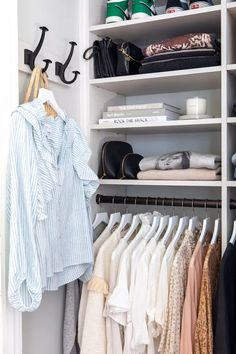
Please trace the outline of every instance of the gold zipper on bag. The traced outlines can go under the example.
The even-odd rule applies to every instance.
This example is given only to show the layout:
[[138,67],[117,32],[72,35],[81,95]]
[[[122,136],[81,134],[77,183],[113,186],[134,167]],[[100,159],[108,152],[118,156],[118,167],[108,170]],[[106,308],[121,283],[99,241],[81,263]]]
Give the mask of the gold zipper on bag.
[[122,177],[119,178],[121,179],[125,179],[126,177],[124,173],[124,166],[125,160],[127,156],[132,155],[132,153],[127,153],[129,154],[126,154],[122,160],[121,166],[122,176]]
[[107,176],[105,172],[105,148],[108,144],[110,142],[108,142],[104,144],[102,148],[101,158],[102,164],[102,174],[101,179],[103,179]]
[[134,61],[138,63],[140,63],[142,62],[138,60],[133,58],[130,54],[126,53],[125,49],[123,47],[123,42],[122,45],[120,49],[119,50],[125,57],[127,61],[131,61],[130,60]]

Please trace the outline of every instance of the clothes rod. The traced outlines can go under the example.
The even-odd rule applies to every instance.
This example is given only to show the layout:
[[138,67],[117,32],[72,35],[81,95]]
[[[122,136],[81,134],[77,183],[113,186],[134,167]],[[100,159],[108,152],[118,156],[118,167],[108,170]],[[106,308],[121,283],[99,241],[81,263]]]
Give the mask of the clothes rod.
[[[221,200],[200,199],[174,198],[147,197],[140,197],[118,196],[109,196],[97,194],[96,199],[97,204],[106,204],[111,203],[109,204],[138,205],[149,205],[164,206],[182,207],[203,208],[210,208],[221,209]],[[236,200],[230,199],[230,209],[236,209]]]

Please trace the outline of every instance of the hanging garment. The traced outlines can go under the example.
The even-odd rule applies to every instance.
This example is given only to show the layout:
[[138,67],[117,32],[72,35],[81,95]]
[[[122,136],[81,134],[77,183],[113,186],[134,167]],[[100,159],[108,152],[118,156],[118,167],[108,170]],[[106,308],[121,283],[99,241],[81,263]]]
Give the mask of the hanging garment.
[[109,297],[110,297],[116,285],[119,263],[121,257],[128,244],[127,240],[123,237],[119,242],[118,246],[116,248],[113,252],[111,258],[110,273],[109,290],[109,294],[105,306],[104,314],[106,317],[106,324],[107,346],[107,354],[112,354],[114,353],[119,354],[123,354],[123,342],[121,336],[119,324],[113,320],[112,316],[110,317]]
[[122,235],[119,230],[115,230],[112,234],[103,244],[99,250],[96,259],[92,278],[91,279],[88,284],[88,292],[87,304],[82,337],[81,354],[103,354],[107,352],[106,325],[103,313],[106,297],[109,292],[110,266],[111,258],[112,253],[116,247]]
[[145,248],[146,243],[143,239],[150,229],[151,215],[149,214],[144,214],[139,216],[142,221],[142,225],[136,236],[130,242],[128,246],[125,250],[120,260],[116,285],[108,301],[110,310],[109,309],[110,317],[115,321],[123,327],[125,327],[125,334],[124,353],[126,354],[130,353],[130,339],[128,340],[125,338],[132,338],[132,333],[130,333],[131,315],[131,306],[135,272],[135,265],[137,261],[137,256],[141,250]]
[[[81,348],[82,342],[82,336],[86,311],[87,306],[88,290],[88,283],[84,283],[82,289],[79,312],[78,317],[78,343]],[[94,259],[96,260],[97,255],[99,250],[102,245],[111,235],[111,231],[106,227],[104,231],[102,233],[97,239],[94,243]]]
[[77,280],[66,285],[65,309],[64,321],[63,334],[63,354],[79,354],[80,350],[77,339],[77,332],[78,312],[80,304],[80,299],[81,295],[82,283]]
[[164,325],[163,330],[161,336],[161,340],[159,348],[159,352],[166,354],[180,354],[180,337],[181,329],[182,313],[187,282],[188,271],[190,260],[196,244],[198,232],[194,233],[186,229],[184,238],[180,247],[176,254],[171,271],[169,297],[167,311]]
[[[147,246],[147,241],[145,237],[151,229],[151,225],[146,225],[146,231],[143,238],[135,249],[132,253],[131,258],[131,271],[129,291],[129,299],[127,315],[127,321],[126,326],[124,330],[125,334],[124,354],[131,354],[138,353],[135,347],[135,343],[133,341],[134,331],[134,327],[140,325],[137,322],[142,311],[142,309],[136,307],[137,301],[135,292],[135,288],[137,273],[137,269],[142,255],[145,250],[146,244]],[[136,313],[139,312],[139,314]]]
[[147,322],[148,293],[148,277],[149,267],[152,255],[154,252],[157,244],[155,239],[151,239],[147,245],[136,267],[136,275],[134,288],[134,292],[132,304],[132,323],[133,327],[131,347],[139,353],[144,353],[147,344],[149,344],[149,336]]
[[93,264],[92,234],[90,216],[90,199],[98,186],[97,177],[87,164],[90,154],[86,141],[76,122],[67,117],[48,118],[43,105],[38,99],[18,107],[11,117],[11,125],[9,167],[9,194],[8,206],[10,242],[9,279],[8,295],[9,301],[12,306],[21,311],[34,311],[40,304],[43,290],[55,290],[59,287],[76,279],[87,280],[91,277]]
[[155,321],[155,314],[157,303],[157,290],[158,292],[160,274],[162,261],[165,253],[166,249],[165,243],[161,241],[159,241],[155,250],[152,256],[151,261],[149,266],[148,289],[147,299],[148,303],[147,307],[148,323],[149,341],[148,350],[148,354],[155,354],[155,347],[158,347],[159,345],[156,339],[157,335],[157,329]]
[[208,243],[206,242],[202,243],[198,241],[191,259],[189,267],[188,275],[188,279],[184,304],[182,318],[181,336],[180,349],[180,354],[194,354],[194,340],[196,325],[199,303],[201,287],[202,274],[204,261],[208,247]]
[[[70,283],[66,286],[65,303],[64,326],[63,340],[64,344],[64,354],[76,354],[80,352],[79,337],[79,322],[78,313],[80,313],[80,304],[82,296],[82,289],[85,285],[86,288],[86,283],[82,286],[81,282],[77,280],[73,281],[75,282]],[[93,240],[96,240],[102,232],[106,226],[105,222],[98,225],[93,231]],[[84,291],[83,304],[81,305],[85,306],[85,293]],[[95,247],[94,245],[94,256],[96,256]],[[75,341],[71,347],[72,341]],[[100,247],[98,243],[98,247]],[[83,312],[83,308],[81,311]]]
[[214,354],[236,354],[236,339],[235,334],[236,312],[236,246],[230,243],[228,244],[221,263],[219,279],[217,292],[214,325]]
[[156,326],[156,335],[157,337],[161,335],[165,321],[168,306],[169,290],[171,271],[174,259],[179,245],[182,238],[181,238],[176,246],[173,241],[169,244],[162,261],[160,275],[158,285],[156,304],[155,318]]
[[198,316],[196,325],[195,338],[195,353],[200,354],[204,353],[211,354],[213,353],[213,338],[212,307],[213,299],[215,295],[217,279],[218,274],[220,265],[221,253],[221,245],[220,240],[217,243],[209,246],[205,259],[203,269],[201,288]]

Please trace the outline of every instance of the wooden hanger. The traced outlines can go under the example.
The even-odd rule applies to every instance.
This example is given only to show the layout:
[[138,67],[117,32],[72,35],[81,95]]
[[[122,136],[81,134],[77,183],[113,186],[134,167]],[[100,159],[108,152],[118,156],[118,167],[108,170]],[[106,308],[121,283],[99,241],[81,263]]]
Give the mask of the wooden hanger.
[[32,96],[32,100],[37,98],[41,100],[41,101],[44,105],[45,110],[48,116],[57,117],[55,116],[60,115],[63,119],[64,117],[64,113],[61,109],[57,103],[53,94],[53,92],[48,89],[48,80],[47,75],[46,73],[42,73],[42,70],[40,66],[36,66],[31,75],[30,81],[28,86],[26,92],[24,99],[24,103],[26,103],[30,101]]

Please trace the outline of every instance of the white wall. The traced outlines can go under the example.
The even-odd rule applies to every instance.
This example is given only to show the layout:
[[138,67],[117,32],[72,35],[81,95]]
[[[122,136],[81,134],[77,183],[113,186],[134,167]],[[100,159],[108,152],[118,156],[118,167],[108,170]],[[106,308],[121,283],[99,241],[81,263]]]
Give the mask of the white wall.
[[[47,58],[64,62],[68,55],[70,47],[68,43],[72,40],[78,42],[79,32],[79,28],[78,13],[79,9],[78,0],[72,0],[68,1],[60,0],[19,0],[18,5],[19,31],[19,66],[21,70],[19,76],[20,100],[21,102],[29,79],[29,75],[22,71],[26,69],[23,65],[23,51],[26,46],[31,50],[35,48],[40,37],[41,32],[38,27],[44,25],[49,29],[39,58]],[[43,298],[40,308],[34,313],[23,314],[23,354],[62,354],[62,330],[64,306],[64,288],[57,292],[46,293]],[[51,87],[59,104],[69,115],[78,121],[79,115],[79,79],[75,84],[67,86],[53,82],[49,82]],[[80,70],[78,54],[80,49],[76,47],[73,59],[67,74],[67,79],[73,78],[72,70]],[[55,80],[54,72],[55,68],[55,63],[50,65],[49,78]]]

